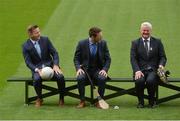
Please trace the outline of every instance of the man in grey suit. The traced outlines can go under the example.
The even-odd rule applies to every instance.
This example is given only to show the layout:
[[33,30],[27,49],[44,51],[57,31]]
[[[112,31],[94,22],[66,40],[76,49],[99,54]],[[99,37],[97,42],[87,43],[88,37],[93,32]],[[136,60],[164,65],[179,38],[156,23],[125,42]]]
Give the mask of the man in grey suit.
[[[107,74],[110,67],[111,60],[108,48],[105,40],[102,40],[102,32],[100,28],[96,27],[92,27],[89,31],[89,38],[80,41],[77,46],[74,57],[74,63],[77,73],[78,87],[80,95],[80,100],[81,100],[77,108],[81,108],[85,107],[85,97],[84,99],[85,91],[85,83],[87,83],[87,76],[86,76],[84,71],[81,69],[81,65],[83,65],[86,69],[89,74],[93,80],[97,81],[98,89],[98,91],[101,97],[103,98],[105,89],[105,83],[107,78]],[[96,103],[96,107],[100,107],[98,103]]]
[[161,40],[151,36],[152,29],[152,25],[148,22],[143,22],[141,25],[140,31],[141,33],[141,37],[133,41],[132,42],[130,53],[130,58],[134,76],[136,90],[138,98],[138,103],[137,108],[143,108],[144,106],[144,88],[147,87],[149,103],[148,107],[153,108],[155,107],[155,90],[159,79],[157,75],[157,69],[160,68],[164,68],[165,65],[167,60],[163,45],[161,41]]

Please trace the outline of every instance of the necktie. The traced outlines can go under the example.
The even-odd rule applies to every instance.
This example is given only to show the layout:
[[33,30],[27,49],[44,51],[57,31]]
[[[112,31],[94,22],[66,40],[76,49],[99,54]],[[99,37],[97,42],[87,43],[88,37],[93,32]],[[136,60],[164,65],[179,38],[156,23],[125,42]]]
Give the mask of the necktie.
[[95,56],[96,54],[97,49],[97,45],[94,43],[92,44],[91,45],[91,55]]
[[144,40],[146,52],[147,56],[149,55],[148,42],[148,40]]
[[38,42],[35,42],[34,45],[35,48],[40,58],[41,58],[41,51],[40,46]]

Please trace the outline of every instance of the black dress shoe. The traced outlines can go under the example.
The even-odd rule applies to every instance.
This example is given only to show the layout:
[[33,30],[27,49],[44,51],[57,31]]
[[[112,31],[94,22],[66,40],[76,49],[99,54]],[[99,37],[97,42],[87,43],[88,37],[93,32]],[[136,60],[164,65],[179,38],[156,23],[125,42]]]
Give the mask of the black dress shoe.
[[156,101],[154,101],[150,100],[148,106],[148,108],[156,108],[158,105],[157,106]]
[[148,108],[154,108],[158,107],[158,105],[154,103],[155,104],[150,104],[149,103]]
[[144,104],[138,103],[137,108],[144,108]]

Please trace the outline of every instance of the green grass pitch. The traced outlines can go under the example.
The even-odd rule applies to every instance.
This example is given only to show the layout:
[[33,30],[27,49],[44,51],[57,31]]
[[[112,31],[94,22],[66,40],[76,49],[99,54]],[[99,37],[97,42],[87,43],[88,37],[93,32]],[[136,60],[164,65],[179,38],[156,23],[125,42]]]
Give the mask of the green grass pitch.
[[[22,43],[27,39],[26,29],[27,25],[34,23],[40,25],[43,35],[49,36],[59,53],[61,64],[65,77],[75,77],[75,71],[73,63],[73,55],[78,41],[88,37],[88,29],[93,26],[97,26],[102,28],[104,37],[107,41],[112,59],[112,63],[109,73],[111,77],[132,77],[132,72],[129,59],[129,53],[131,42],[134,39],[138,38],[140,36],[139,31],[140,24],[145,21],[151,22],[153,26],[153,36],[157,37],[162,39],[168,59],[167,68],[172,72],[171,77],[180,77],[180,53],[179,55],[180,49],[180,23],[180,0],[59,0],[0,0],[0,119],[70,119],[87,119],[91,120],[95,119],[100,120],[104,120],[145,119],[180,119],[180,99],[161,104],[157,109],[144,109],[140,110],[136,108],[137,99],[135,97],[127,96],[118,97],[107,101],[111,106],[110,110],[100,110],[88,105],[87,107],[81,110],[74,107],[78,104],[79,100],[68,97],[65,98],[65,105],[62,109],[57,106],[58,96],[55,96],[45,99],[44,105],[40,109],[36,109],[33,104],[27,107],[23,105],[24,101],[24,84],[18,83],[7,83],[6,79],[11,76],[30,76],[30,72],[25,65],[22,57],[21,48]],[[160,96],[166,95],[173,92],[162,88],[160,90]],[[119,84],[115,84],[124,87],[134,86],[134,84]],[[121,108],[117,111],[111,107],[117,105]],[[32,89],[31,93],[34,94],[34,90]],[[109,93],[108,89],[105,93]],[[87,90],[87,95],[89,90]]]

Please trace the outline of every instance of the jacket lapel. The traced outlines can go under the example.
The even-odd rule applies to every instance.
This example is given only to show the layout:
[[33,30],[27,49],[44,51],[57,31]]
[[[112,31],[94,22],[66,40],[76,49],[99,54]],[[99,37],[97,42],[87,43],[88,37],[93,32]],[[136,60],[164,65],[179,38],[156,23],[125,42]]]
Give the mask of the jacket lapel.
[[150,44],[149,53],[149,59],[152,55],[154,44],[154,42],[151,36],[150,40]]
[[90,52],[89,43],[89,39],[87,39],[85,43],[85,51],[87,54],[87,58],[89,61]]
[[102,42],[98,42],[97,47],[97,52],[99,56],[100,61],[102,57]]

